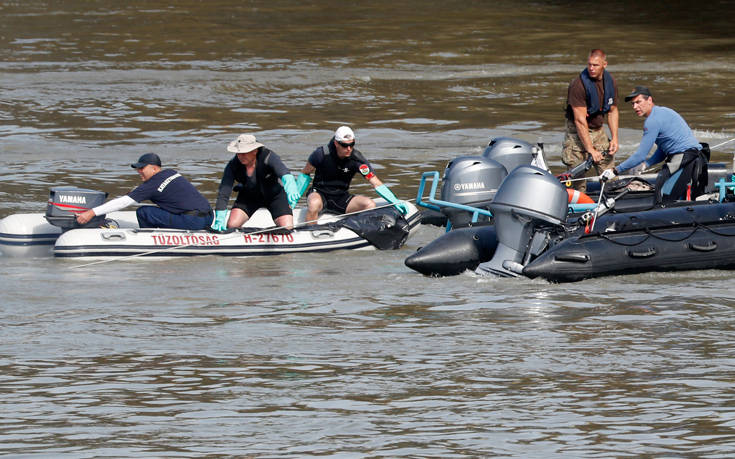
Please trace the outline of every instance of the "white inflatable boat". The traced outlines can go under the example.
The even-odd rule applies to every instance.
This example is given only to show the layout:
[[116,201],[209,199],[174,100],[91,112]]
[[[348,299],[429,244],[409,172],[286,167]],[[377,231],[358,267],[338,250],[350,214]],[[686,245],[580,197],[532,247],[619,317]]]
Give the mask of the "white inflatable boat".
[[0,251],[6,257],[42,257],[46,256],[67,257],[174,256],[212,255],[243,256],[338,250],[343,249],[395,249],[401,247],[420,222],[420,216],[416,207],[409,203],[410,212],[404,217],[383,199],[376,199],[376,209],[345,215],[323,214],[314,225],[305,223],[305,208],[294,209],[294,229],[290,232],[276,226],[267,209],[259,209],[243,227],[224,233],[170,229],[139,229],[134,211],[113,212],[105,216],[103,227],[63,229],[48,222],[47,214],[14,214],[0,220]]

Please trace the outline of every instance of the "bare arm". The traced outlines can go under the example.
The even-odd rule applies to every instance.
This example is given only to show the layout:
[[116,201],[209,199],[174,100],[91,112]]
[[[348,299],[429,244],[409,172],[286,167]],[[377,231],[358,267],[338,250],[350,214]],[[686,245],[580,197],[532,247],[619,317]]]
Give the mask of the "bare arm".
[[376,188],[382,185],[383,185],[383,182],[382,181],[378,179],[377,175],[373,175],[368,181],[374,188]]
[[612,156],[618,151],[619,147],[618,135],[619,117],[618,107],[614,105],[610,107],[607,121],[609,129],[611,134],[611,138],[609,150],[609,155]]
[[588,124],[586,119],[587,115],[587,110],[585,106],[581,106],[577,107],[572,107],[574,117],[574,121],[577,131],[578,136],[580,139],[586,152],[591,154],[595,162],[598,162],[602,160],[602,154],[595,149],[592,143],[591,136],[590,138]]

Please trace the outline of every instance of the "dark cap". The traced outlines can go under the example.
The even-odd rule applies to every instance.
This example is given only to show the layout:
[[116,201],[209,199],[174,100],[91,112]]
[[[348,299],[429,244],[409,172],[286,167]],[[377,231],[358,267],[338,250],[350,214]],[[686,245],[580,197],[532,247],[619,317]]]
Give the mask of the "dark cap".
[[137,169],[144,167],[147,165],[152,165],[161,166],[161,161],[158,155],[154,153],[146,153],[141,156],[136,163],[131,164],[131,167]]
[[625,102],[628,102],[633,99],[639,95],[644,95],[649,97],[653,96],[652,95],[648,88],[644,86],[636,86],[632,93],[625,97]]

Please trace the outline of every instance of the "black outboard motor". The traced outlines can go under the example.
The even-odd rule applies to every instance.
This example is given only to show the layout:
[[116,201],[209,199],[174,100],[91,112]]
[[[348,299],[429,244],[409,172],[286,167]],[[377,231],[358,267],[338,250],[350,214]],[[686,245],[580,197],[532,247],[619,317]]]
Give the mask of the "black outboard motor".
[[492,139],[482,154],[482,156],[495,160],[504,166],[509,173],[520,165],[533,165],[545,170],[548,170],[543,154],[543,145],[539,143],[535,146],[523,140],[507,137],[501,137]]
[[73,228],[88,227],[99,227],[105,220],[105,215],[97,216],[93,217],[88,223],[82,226],[77,223],[76,218],[77,214],[98,206],[104,203],[108,194],[104,192],[73,187],[56,187],[51,189],[45,217],[50,224],[60,227],[65,231]]
[[476,270],[476,274],[493,274],[508,277],[516,277],[522,273],[523,266],[530,261],[530,257],[539,255],[548,244],[550,237],[549,229],[565,224],[568,210],[568,195],[563,185],[550,172],[528,165],[516,168],[503,182],[489,207],[494,216],[498,244],[493,258],[489,261],[480,264]]
[[[441,200],[487,210],[507,172],[506,168],[498,162],[481,156],[463,156],[454,159],[448,163],[442,181]],[[458,228],[470,225],[473,212],[450,207],[442,207],[442,212],[447,216],[453,227]],[[488,216],[480,216],[477,221],[488,222]]]

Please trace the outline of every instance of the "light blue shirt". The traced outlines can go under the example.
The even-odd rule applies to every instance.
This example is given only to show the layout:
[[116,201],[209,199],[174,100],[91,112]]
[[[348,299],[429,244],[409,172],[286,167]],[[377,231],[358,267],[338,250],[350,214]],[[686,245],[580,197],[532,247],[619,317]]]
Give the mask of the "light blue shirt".
[[672,109],[666,107],[654,105],[650,114],[646,119],[644,123],[642,140],[636,152],[615,168],[620,172],[632,168],[643,162],[655,143],[657,148],[653,155],[646,162],[647,168],[666,159],[666,156],[692,149],[701,149],[700,144],[695,137],[684,119]]

